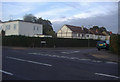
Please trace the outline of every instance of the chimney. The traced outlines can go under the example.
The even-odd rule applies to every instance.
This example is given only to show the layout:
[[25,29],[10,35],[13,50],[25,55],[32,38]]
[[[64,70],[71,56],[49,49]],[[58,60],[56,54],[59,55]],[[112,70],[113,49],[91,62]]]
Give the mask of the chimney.
[[96,29],[96,33],[98,33],[98,29]]
[[84,30],[84,26],[82,25],[81,29]]

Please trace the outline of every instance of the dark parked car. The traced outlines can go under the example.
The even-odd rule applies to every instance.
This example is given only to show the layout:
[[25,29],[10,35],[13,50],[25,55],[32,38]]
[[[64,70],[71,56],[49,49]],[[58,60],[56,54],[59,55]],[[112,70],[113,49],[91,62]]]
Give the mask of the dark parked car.
[[109,43],[108,43],[105,41],[98,41],[96,45],[97,49],[99,50],[104,49],[109,50]]

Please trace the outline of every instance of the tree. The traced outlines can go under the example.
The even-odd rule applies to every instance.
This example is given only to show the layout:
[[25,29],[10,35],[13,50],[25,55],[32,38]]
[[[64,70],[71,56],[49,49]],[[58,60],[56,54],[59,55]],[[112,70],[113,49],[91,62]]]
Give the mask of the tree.
[[103,31],[107,32],[106,28],[104,27],[100,27],[99,29],[102,33]]
[[37,19],[34,15],[30,14],[26,14],[23,18],[24,21],[31,22],[36,22],[37,20]]
[[40,18],[38,18],[36,22],[40,24],[43,24],[43,20],[40,16]]
[[55,36],[55,32],[53,31],[52,24],[49,20],[43,20],[43,33],[46,35],[52,35],[54,37]]
[[97,26],[93,26],[93,30],[99,29],[99,27]]

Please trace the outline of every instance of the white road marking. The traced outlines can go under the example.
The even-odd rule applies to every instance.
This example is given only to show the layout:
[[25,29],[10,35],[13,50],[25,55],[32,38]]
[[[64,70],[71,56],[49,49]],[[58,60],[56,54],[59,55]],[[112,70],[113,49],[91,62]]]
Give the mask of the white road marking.
[[37,53],[28,53],[31,54],[36,54],[37,56]]
[[12,73],[1,70],[0,71],[0,72],[4,73],[8,75],[14,75]]
[[92,62],[98,62],[98,63],[103,61],[92,60]]
[[79,51],[73,51],[76,52],[81,52]]
[[105,63],[112,64],[117,64],[119,63],[113,62],[107,62]]
[[69,54],[68,52],[60,52],[62,53]]
[[[72,57],[64,56],[52,55],[47,54],[35,53],[27,53],[30,54],[37,55],[46,56],[59,58],[63,58],[73,60],[86,61],[90,61],[96,63],[101,63],[103,61],[89,59],[85,59],[81,58],[81,59],[77,57]],[[118,63],[112,62],[107,62],[105,63],[112,64],[116,64]],[[74,51],[77,52],[79,51]]]
[[71,52],[60,52],[66,54],[77,53],[81,51],[73,51]]
[[99,75],[109,77],[116,78],[120,78],[120,77],[112,75],[104,74],[100,73],[96,73],[94,74]]
[[92,60],[90,59],[78,59],[80,60],[84,60],[84,61],[88,60]]
[[[62,58],[74,60],[86,61],[90,61],[92,59],[82,59],[75,57],[62,56],[55,55],[43,54],[37,53],[39,54],[34,53],[33,54],[33,55],[37,55],[46,56],[59,58]],[[28,53],[28,54],[32,54],[33,53]]]
[[21,59],[13,57],[7,57],[7,58],[15,60],[27,62],[36,64],[48,66],[52,66],[52,65],[44,63],[37,62],[28,60]]

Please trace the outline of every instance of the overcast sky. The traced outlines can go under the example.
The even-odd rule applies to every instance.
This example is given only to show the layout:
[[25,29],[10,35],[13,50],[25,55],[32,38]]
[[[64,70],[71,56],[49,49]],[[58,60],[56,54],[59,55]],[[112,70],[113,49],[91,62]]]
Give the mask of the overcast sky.
[[118,32],[118,3],[116,2],[3,2],[2,5],[2,20],[5,21],[9,20],[10,19],[22,19],[22,17],[26,14],[32,14],[37,17],[42,17],[43,19],[47,19],[51,21],[53,25],[54,30],[57,31],[65,24],[68,24],[78,26],[82,26],[82,25],[88,28],[89,25],[93,25],[102,26],[107,27],[105,28],[109,31],[113,31],[111,32],[116,33]]

